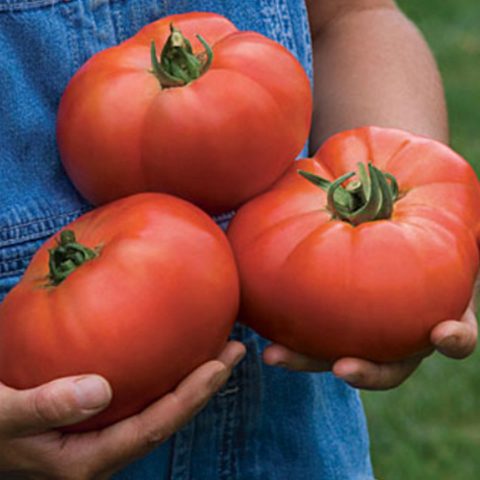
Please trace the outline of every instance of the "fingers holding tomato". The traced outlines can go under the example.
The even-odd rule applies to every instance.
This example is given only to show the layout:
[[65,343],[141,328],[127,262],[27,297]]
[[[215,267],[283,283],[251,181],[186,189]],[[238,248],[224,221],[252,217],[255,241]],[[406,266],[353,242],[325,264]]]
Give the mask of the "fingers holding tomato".
[[113,390],[113,398],[109,407],[99,415],[65,430],[78,431],[100,428],[140,411],[157,398],[169,391],[196,367],[218,355],[224,347],[237,314],[239,298],[238,274],[231,249],[223,232],[204,212],[182,200],[162,194],[141,194],[120,200],[86,214],[52,238],[37,252],[19,284],[10,292],[0,307],[0,380],[12,387],[20,389],[31,388],[63,376],[97,373],[106,378]]
[[[336,135],[326,142],[312,160],[301,160],[269,191],[242,207],[227,231],[238,262],[242,289],[241,318],[262,335],[307,358],[322,359],[332,362],[345,357],[364,359],[377,365],[404,362],[429,349],[447,335],[445,320],[461,318],[469,303],[479,264],[477,241],[480,222],[480,189],[475,174],[467,162],[445,146],[431,140],[395,130],[366,127]],[[470,327],[458,321],[455,329],[462,338],[457,352],[447,349],[453,356],[470,352],[473,346]],[[403,368],[395,368],[397,378],[410,371],[412,363],[407,362]],[[305,358],[295,357],[292,364],[309,365]],[[435,167],[427,171],[424,160],[425,155]]]
[[53,430],[62,425],[70,425],[97,413],[108,405],[112,392],[105,380],[95,376],[74,377],[59,379],[32,389],[19,391],[0,385],[0,473],[21,477],[61,478],[106,479],[128,463],[152,450],[178,430],[199,411],[227,380],[233,369],[245,355],[245,347],[237,341],[228,343],[216,358],[201,365],[188,375],[173,391],[168,393],[140,412],[99,431],[76,434],[66,434]]

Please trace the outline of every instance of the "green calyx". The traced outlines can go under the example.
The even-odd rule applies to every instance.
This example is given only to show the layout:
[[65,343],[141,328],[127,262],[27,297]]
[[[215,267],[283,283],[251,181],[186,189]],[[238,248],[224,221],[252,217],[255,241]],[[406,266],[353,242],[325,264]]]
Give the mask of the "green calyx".
[[60,237],[56,239],[57,246],[49,250],[49,263],[48,286],[57,286],[64,280],[74,271],[86,262],[97,257],[99,253],[96,251],[76,242],[75,233],[71,230],[65,230],[60,233]]
[[201,42],[205,49],[202,53],[195,55],[190,42],[181,32],[170,23],[170,34],[163,48],[159,59],[157,56],[156,46],[154,40],[151,44],[151,58],[152,68],[151,73],[156,76],[162,88],[180,87],[188,84],[202,75],[207,71],[211,64],[213,59],[213,51],[201,35],[197,35],[198,40]]
[[363,163],[359,163],[357,179],[350,182],[347,186],[343,187],[342,184],[353,177],[357,173],[351,172],[346,174],[331,182],[309,172],[299,170],[298,173],[315,185],[327,192],[327,208],[332,213],[333,217],[350,223],[355,226],[367,222],[377,220],[388,219],[392,216],[394,202],[398,199],[399,194],[397,181],[391,174],[382,172],[370,163],[367,168]]

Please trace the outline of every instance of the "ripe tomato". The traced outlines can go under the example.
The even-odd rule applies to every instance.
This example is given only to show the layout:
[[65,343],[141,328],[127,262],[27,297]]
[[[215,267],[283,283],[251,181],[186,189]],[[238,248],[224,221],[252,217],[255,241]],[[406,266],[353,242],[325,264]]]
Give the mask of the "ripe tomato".
[[[241,318],[263,335],[294,350],[313,357],[331,360],[346,356],[352,356],[379,361],[393,361],[413,355],[429,346],[429,334],[433,326],[444,320],[460,318],[468,305],[479,264],[476,240],[480,231],[480,187],[469,164],[446,146],[438,142],[397,130],[370,127],[344,132],[332,137],[319,149],[314,158],[300,161],[268,192],[250,202],[240,209],[228,232],[239,268],[242,294]],[[345,175],[358,169],[363,171],[358,179]],[[297,173],[297,168],[313,174],[304,173],[316,186]],[[329,190],[328,196],[318,185]],[[340,181],[330,185],[339,176]]]
[[58,112],[58,145],[65,168],[76,187],[91,202],[97,205],[131,194],[146,191],[166,192],[187,199],[213,214],[231,210],[270,186],[282,175],[303,147],[309,132],[312,108],[310,83],[299,62],[281,45],[255,32],[241,32],[226,18],[212,13],[188,13],[164,18],[144,27],[138,34],[119,45],[96,54],[74,76],[65,91]]
[[0,307],[0,380],[10,386],[21,389],[33,387],[59,377],[76,374],[97,373],[105,376],[113,388],[113,401],[105,411],[89,420],[65,429],[69,431],[82,431],[100,428],[137,412],[170,390],[185,376],[202,363],[216,357],[224,346],[238,311],[238,277],[232,253],[225,235],[205,213],[184,201],[167,195],[154,193],[136,195],[113,203],[86,214],[65,228],[59,236],[50,239],[36,253],[19,284],[9,293]]

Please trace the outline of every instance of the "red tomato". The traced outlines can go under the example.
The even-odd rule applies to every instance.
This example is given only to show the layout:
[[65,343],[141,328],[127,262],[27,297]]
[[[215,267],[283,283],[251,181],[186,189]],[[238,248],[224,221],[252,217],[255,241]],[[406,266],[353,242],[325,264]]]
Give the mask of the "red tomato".
[[238,277],[232,253],[225,235],[205,213],[184,201],[164,194],[140,194],[113,203],[86,214],[65,228],[63,232],[73,231],[79,244],[57,247],[50,259],[56,278],[49,274],[49,250],[58,246],[58,235],[47,241],[34,256],[21,281],[7,296],[0,307],[0,380],[10,386],[21,389],[33,387],[62,376],[90,373],[97,373],[106,377],[113,388],[113,401],[105,411],[89,420],[65,429],[69,431],[84,431],[103,427],[139,411],[174,387],[184,377],[199,365],[217,356],[224,346],[238,311]]
[[[469,164],[446,146],[438,142],[397,130],[370,127],[345,132],[334,136],[321,147],[314,158],[300,161],[269,191],[241,208],[228,232],[240,272],[242,297],[241,318],[264,336],[303,354],[329,360],[352,356],[383,362],[402,359],[429,347],[429,334],[433,326],[444,320],[460,318],[468,305],[479,264],[476,240],[480,231],[480,187]],[[325,192],[298,174],[296,169],[303,169],[330,181],[358,169],[358,162],[366,166],[370,161],[378,170],[370,167],[371,176],[363,174],[363,186],[370,180],[382,185],[380,190],[365,192],[354,178],[344,179],[333,194],[327,182],[312,178],[330,190],[330,204]],[[379,170],[393,175],[398,183],[399,193],[395,195],[393,178],[379,174]],[[391,205],[388,196],[397,197]]]
[[[138,34],[119,45],[96,54],[73,77],[62,98],[58,114],[58,145],[65,168],[76,187],[88,200],[97,205],[131,194],[146,191],[164,192],[185,198],[213,214],[231,210],[270,186],[282,175],[301,150],[308,136],[312,107],[310,83],[299,62],[281,45],[257,33],[239,31],[224,17],[209,13],[190,13],[167,17],[144,27]],[[211,50],[197,38],[196,33],[211,46]],[[151,51],[152,40],[161,54]],[[170,24],[183,33],[170,31]]]

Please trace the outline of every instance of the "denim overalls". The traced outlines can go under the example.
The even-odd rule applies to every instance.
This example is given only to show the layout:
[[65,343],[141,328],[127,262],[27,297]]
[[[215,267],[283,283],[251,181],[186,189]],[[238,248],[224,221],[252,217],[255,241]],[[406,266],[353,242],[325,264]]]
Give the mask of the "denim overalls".
[[[0,299],[18,282],[32,255],[45,239],[91,207],[76,192],[66,177],[59,162],[55,139],[55,117],[61,93],[76,70],[94,53],[124,40],[135,33],[145,24],[168,14],[195,10],[216,12],[226,15],[241,29],[256,30],[280,42],[296,55],[311,77],[312,72],[311,49],[307,16],[303,0],[0,0]],[[372,480],[367,430],[358,393],[329,374],[293,373],[263,365],[260,354],[267,342],[246,328],[237,324],[233,336],[246,344],[248,353],[227,384],[195,419],[169,442],[116,475],[114,479],[228,480]]]

